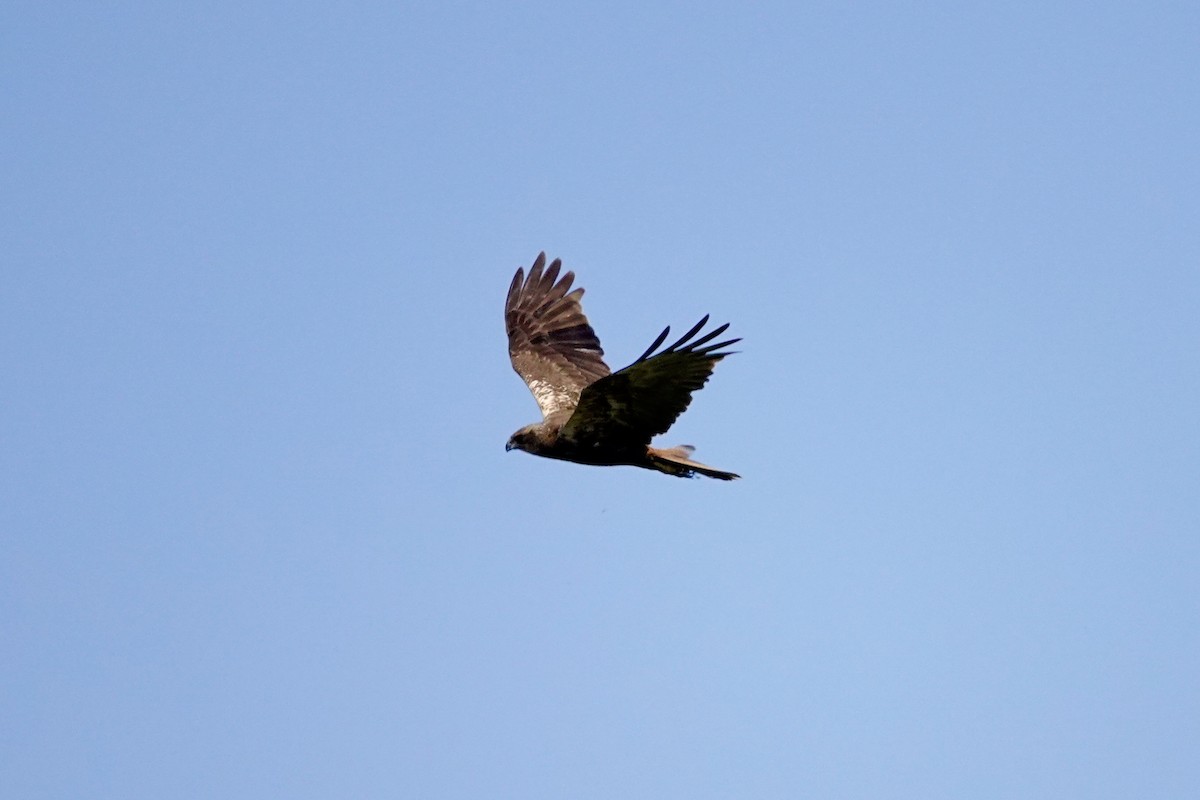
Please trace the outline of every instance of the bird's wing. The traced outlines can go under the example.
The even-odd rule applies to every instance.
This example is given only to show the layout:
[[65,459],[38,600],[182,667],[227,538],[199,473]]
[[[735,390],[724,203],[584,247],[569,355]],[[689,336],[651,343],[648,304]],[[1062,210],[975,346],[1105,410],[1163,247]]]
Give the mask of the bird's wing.
[[556,259],[545,269],[545,253],[540,253],[526,278],[522,269],[517,270],[509,289],[505,306],[505,319],[512,365],[530,389],[546,419],[555,413],[574,409],[585,386],[610,374],[610,370],[603,360],[603,350],[581,307],[582,288],[570,290],[575,275],[568,271],[559,278],[561,261]]
[[584,389],[574,412],[564,426],[562,436],[576,441],[641,442],[649,443],[652,437],[666,431],[690,403],[692,393],[703,387],[718,361],[730,353],[721,350],[741,340],[736,338],[708,345],[729,327],[724,324],[692,341],[709,320],[707,315],[675,343],[658,353],[654,352],[668,336],[670,328],[665,329],[645,353],[632,364],[591,384]]

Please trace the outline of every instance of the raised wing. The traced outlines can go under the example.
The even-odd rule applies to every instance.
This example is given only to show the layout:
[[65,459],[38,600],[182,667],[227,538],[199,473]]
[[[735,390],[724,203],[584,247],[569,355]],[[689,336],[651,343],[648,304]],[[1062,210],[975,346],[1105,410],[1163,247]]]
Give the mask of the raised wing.
[[507,295],[505,315],[510,357],[514,369],[526,383],[538,403],[545,419],[556,413],[574,409],[585,386],[610,374],[610,370],[603,360],[603,350],[581,307],[582,288],[569,291],[575,276],[569,271],[559,277],[562,262],[557,258],[545,269],[545,254],[540,252],[526,278],[522,269],[517,270]]
[[730,353],[721,350],[742,340],[736,338],[709,345],[729,327],[726,323],[692,341],[709,320],[707,315],[675,343],[658,353],[653,353],[669,335],[670,327],[666,328],[649,348],[631,365],[593,383],[584,389],[574,412],[562,430],[562,435],[576,441],[604,441],[648,444],[653,436],[665,432],[690,403],[692,393],[704,386],[718,361]]

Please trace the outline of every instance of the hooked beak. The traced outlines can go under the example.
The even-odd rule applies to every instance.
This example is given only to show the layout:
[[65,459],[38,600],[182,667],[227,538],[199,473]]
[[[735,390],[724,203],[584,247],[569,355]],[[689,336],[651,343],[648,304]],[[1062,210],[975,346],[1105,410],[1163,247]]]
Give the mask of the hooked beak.
[[510,441],[508,441],[505,446],[506,452],[510,451],[514,448],[514,444]]

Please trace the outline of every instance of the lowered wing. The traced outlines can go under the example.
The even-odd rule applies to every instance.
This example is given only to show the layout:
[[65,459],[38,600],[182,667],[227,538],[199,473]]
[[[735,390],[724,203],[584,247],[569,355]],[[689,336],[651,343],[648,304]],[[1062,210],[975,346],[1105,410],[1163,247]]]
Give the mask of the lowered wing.
[[724,324],[693,340],[708,322],[707,315],[686,334],[667,348],[655,353],[671,331],[669,326],[634,363],[587,386],[581,393],[576,409],[562,430],[562,436],[578,441],[605,441],[649,444],[652,437],[666,431],[690,404],[692,393],[704,386],[718,361],[730,353],[721,350],[741,340],[736,338],[708,345],[730,326]]

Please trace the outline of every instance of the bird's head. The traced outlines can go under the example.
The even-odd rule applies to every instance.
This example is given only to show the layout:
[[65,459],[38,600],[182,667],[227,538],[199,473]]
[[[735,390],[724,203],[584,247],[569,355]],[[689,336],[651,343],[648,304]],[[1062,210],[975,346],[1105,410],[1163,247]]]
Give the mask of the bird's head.
[[539,436],[540,428],[539,424],[531,424],[520,429],[511,435],[506,445],[506,451],[510,451],[514,449],[523,450],[529,452],[535,452],[539,441]]

